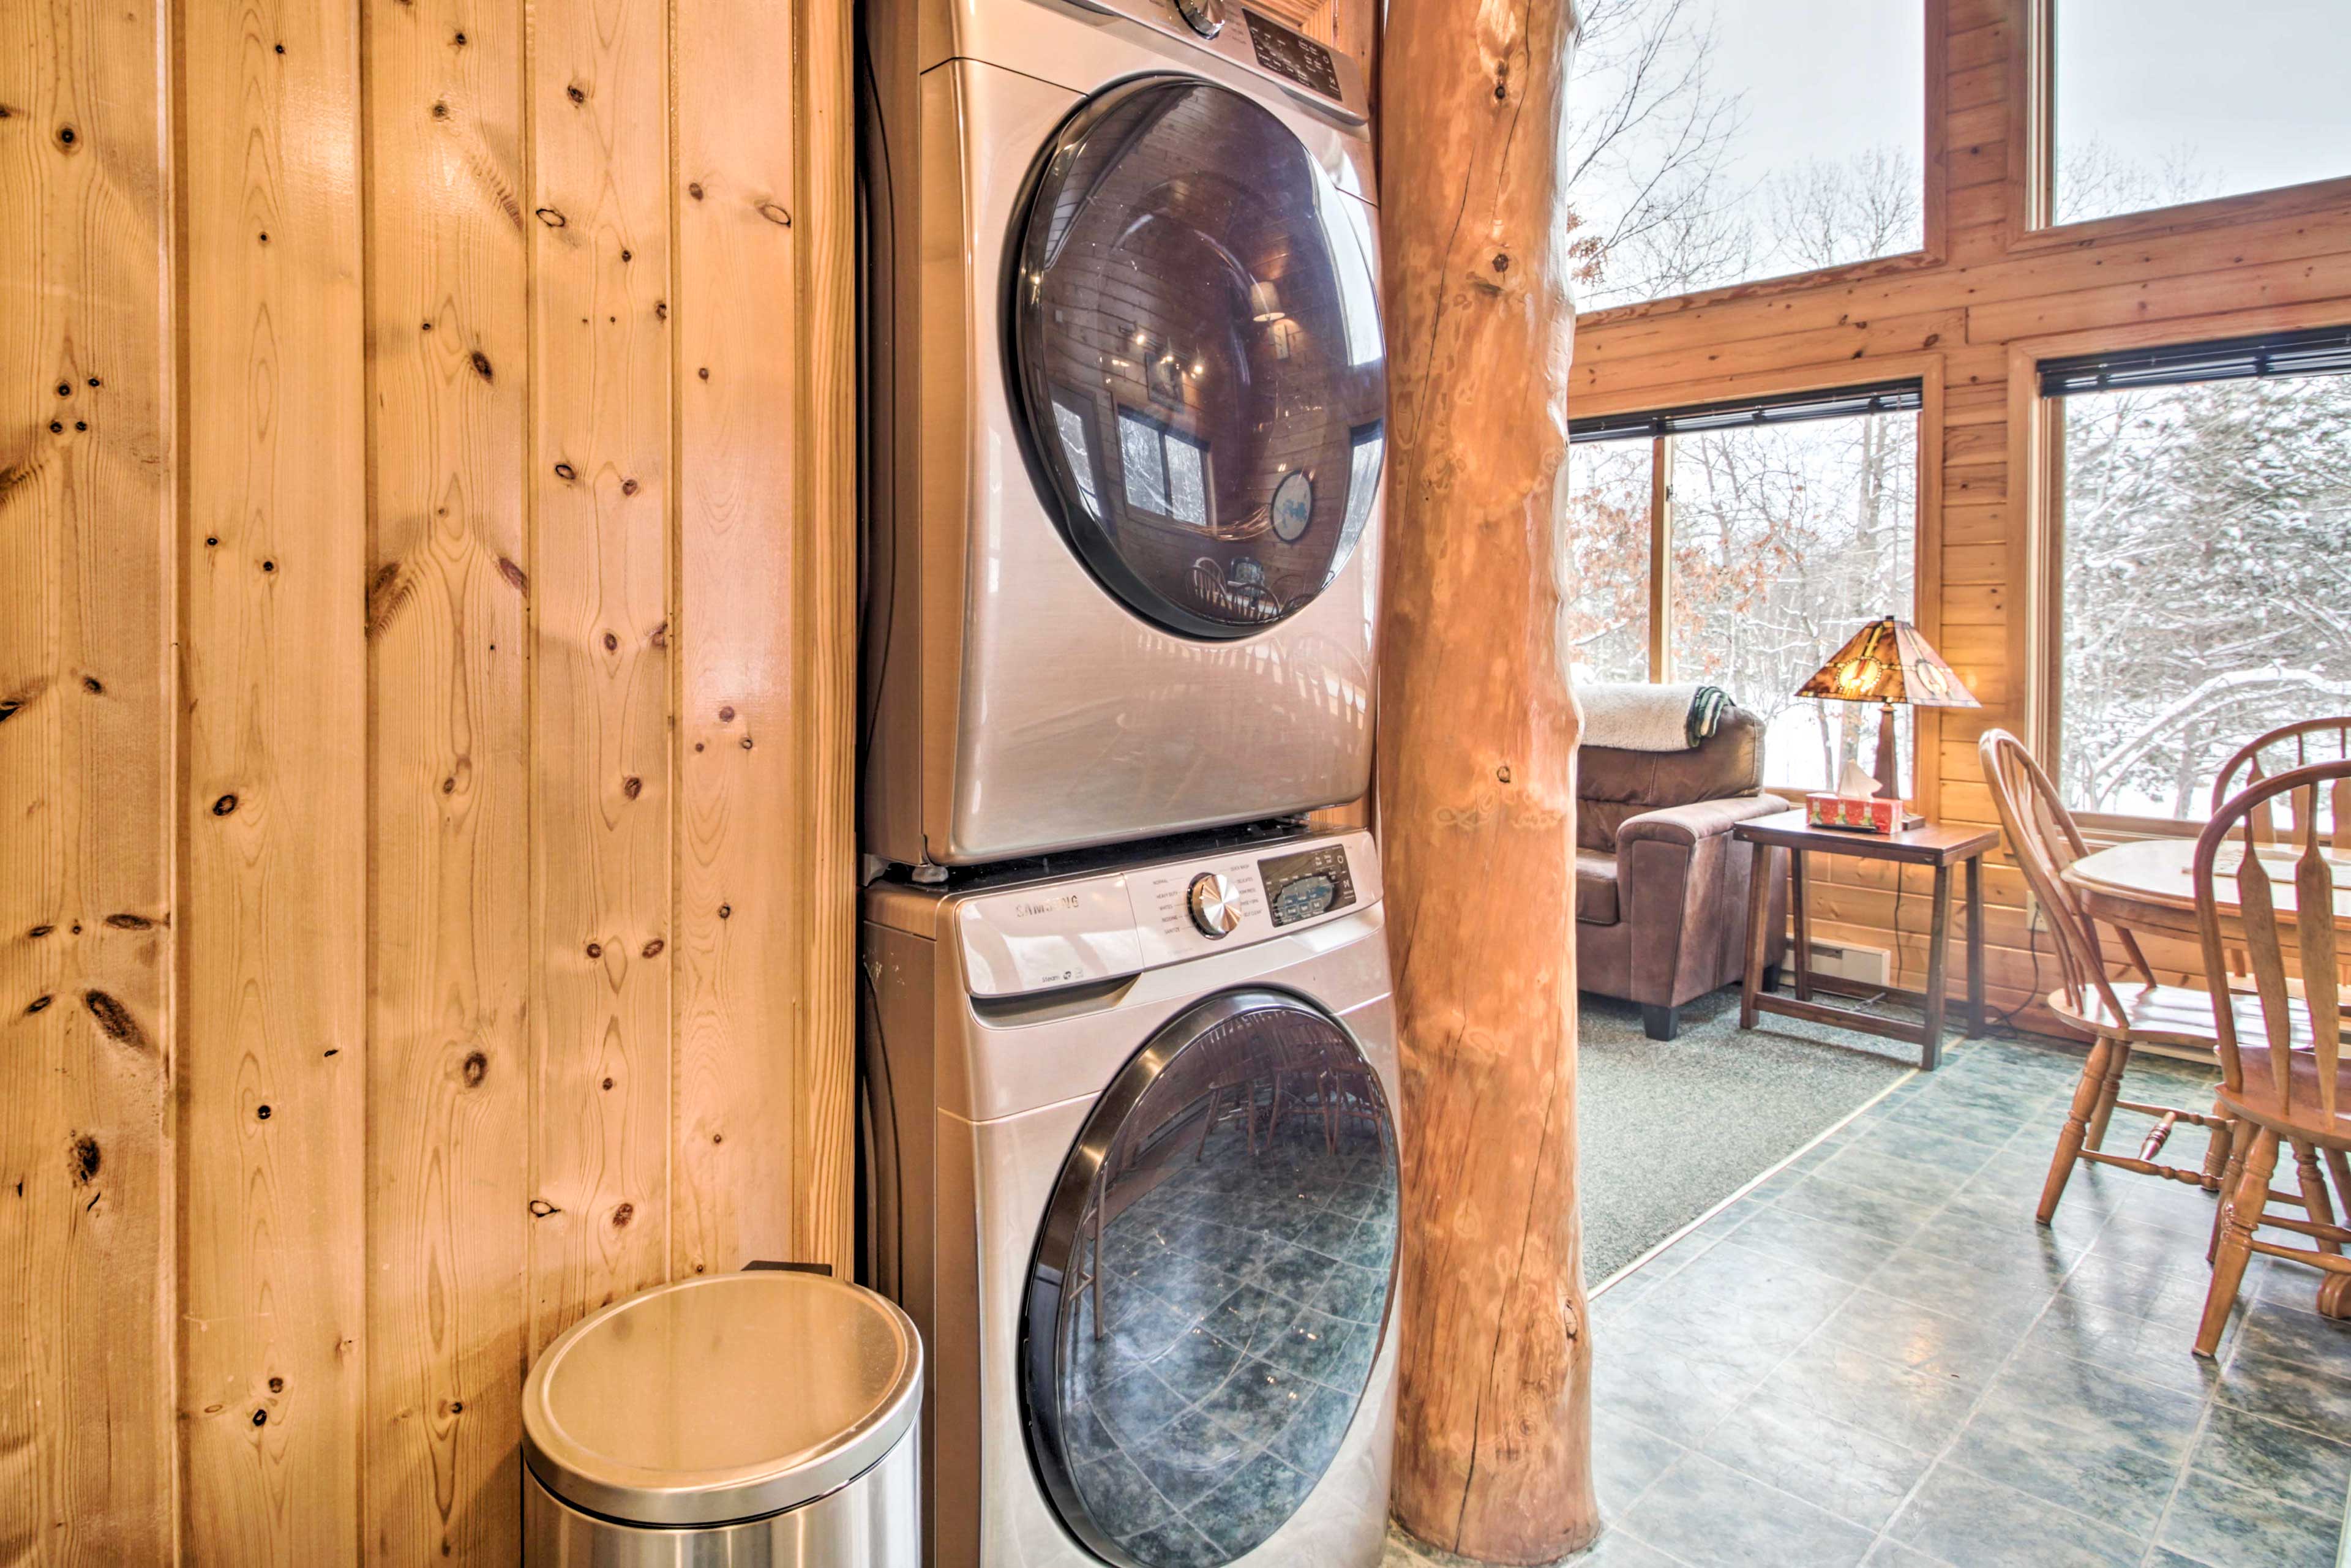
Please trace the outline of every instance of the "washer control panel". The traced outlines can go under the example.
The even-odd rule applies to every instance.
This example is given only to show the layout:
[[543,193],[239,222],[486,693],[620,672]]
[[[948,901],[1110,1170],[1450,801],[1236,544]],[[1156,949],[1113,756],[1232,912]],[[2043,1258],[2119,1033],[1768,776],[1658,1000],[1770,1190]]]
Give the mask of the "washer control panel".
[[1097,15],[1125,17],[1163,35],[1204,50],[1270,81],[1293,98],[1353,125],[1364,125],[1369,118],[1364,63],[1236,0],[1064,0],[1071,6]]
[[1263,68],[1332,100],[1344,100],[1332,53],[1328,47],[1246,6],[1243,10],[1256,61]]
[[1222,875],[1214,872],[1203,872],[1192,878],[1186,895],[1187,909],[1196,928],[1212,939],[1222,939],[1238,928],[1240,919],[1239,902],[1233,885]]
[[1282,926],[1301,923],[1327,913],[1353,906],[1357,899],[1350,863],[1343,844],[1332,843],[1260,860],[1259,868],[1274,925]]
[[1008,996],[1112,978],[1301,929],[1378,901],[1378,867],[1372,840],[1361,831],[1317,835],[1062,881],[1041,883],[970,896],[956,911],[968,988],[975,997]]

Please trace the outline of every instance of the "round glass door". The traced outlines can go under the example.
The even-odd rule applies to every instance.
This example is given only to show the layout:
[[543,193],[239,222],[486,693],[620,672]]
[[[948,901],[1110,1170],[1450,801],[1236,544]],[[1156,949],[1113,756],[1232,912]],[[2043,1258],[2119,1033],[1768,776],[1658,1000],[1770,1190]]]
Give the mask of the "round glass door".
[[1349,558],[1374,512],[1384,451],[1384,354],[1374,277],[1373,210],[1338,191],[1299,138],[1269,110],[1239,93],[1197,78],[1160,75],[1123,83],[1087,101],[1047,146],[1016,234],[1009,319],[1013,391],[1049,510],[1092,573],[1132,609],[1166,629],[1207,639],[1247,636],[1304,607],[1330,583]]
[[1398,1167],[1394,1124],[1376,1073],[1350,1034],[1328,1014],[1287,993],[1251,989],[1217,995],[1177,1016],[1135,1055],[1097,1103],[1055,1186],[1029,1275],[1022,1313],[1020,1364],[1026,1429],[1039,1477],[1065,1525],[1091,1551],[1123,1568],[1217,1568],[1259,1545],[1293,1515],[1335,1457],[1365,1389],[1384,1335],[1395,1264]]

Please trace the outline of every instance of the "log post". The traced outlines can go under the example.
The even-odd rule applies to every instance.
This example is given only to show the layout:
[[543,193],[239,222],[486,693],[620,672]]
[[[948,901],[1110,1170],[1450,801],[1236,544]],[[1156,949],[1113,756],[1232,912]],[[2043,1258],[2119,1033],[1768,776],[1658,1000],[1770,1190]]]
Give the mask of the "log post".
[[1404,1194],[1406,1247],[1394,1505],[1399,1523],[1425,1542],[1476,1560],[1547,1563],[1590,1543],[1600,1529],[1590,1471],[1589,1365],[1575,1180],[1574,752],[1580,725],[1558,648],[1572,314],[1556,160],[1575,16],[1570,0],[1418,0],[1392,7],[1383,46],[1382,220],[1390,337],[1391,443],[1378,786],[1408,1130]]

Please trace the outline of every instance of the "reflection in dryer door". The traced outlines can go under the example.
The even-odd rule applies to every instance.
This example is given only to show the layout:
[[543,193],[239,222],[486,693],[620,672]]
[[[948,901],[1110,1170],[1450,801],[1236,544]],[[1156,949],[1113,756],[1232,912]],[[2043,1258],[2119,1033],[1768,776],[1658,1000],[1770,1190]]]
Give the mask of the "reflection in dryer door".
[[1058,1181],[1031,1270],[1021,1324],[1024,1422],[1048,1495],[1068,1529],[1097,1554],[1128,1568],[1216,1568],[1262,1544],[1301,1507],[1341,1447],[1376,1360],[1392,1295],[1397,1221],[1397,1152],[1393,1119],[1375,1071],[1348,1031],[1329,1015],[1289,994],[1249,989],[1214,996],[1176,1017],[1133,1058],[1098,1102]]

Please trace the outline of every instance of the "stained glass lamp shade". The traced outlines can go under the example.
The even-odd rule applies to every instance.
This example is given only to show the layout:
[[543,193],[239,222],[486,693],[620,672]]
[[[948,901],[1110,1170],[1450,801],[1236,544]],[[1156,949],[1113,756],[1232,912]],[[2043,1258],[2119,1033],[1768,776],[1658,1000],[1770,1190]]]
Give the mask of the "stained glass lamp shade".
[[1902,800],[1897,762],[1894,704],[1941,707],[1975,707],[1980,706],[1949,665],[1911,623],[1889,616],[1865,624],[1794,694],[1800,696],[1881,704],[1876,772],[1880,792],[1890,799]]

